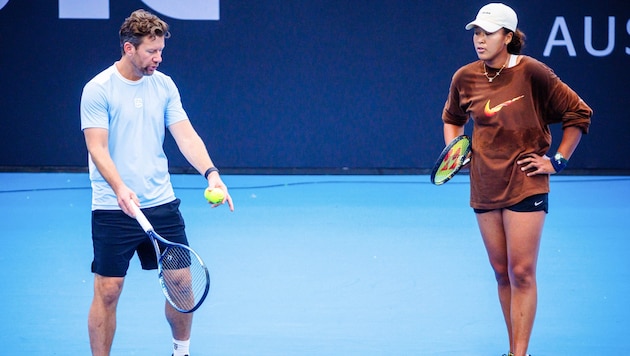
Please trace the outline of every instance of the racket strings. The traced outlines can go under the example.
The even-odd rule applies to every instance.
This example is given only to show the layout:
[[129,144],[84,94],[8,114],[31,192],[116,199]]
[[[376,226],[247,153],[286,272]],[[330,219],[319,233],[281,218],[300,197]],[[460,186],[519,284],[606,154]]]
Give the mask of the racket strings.
[[164,251],[161,258],[162,269],[160,279],[170,303],[177,309],[181,311],[192,311],[202,302],[206,295],[208,290],[208,275],[207,270],[195,253],[184,247],[178,246],[171,246]]

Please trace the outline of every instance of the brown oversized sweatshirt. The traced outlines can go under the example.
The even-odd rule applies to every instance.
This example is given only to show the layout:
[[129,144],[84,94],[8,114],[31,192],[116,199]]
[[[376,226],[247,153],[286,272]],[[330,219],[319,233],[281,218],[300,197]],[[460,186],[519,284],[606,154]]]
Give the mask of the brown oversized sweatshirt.
[[592,109],[546,65],[529,56],[522,56],[520,63],[513,67],[505,69],[490,83],[484,74],[484,63],[480,60],[463,66],[453,76],[448,97],[442,114],[444,123],[463,126],[469,119],[473,119],[472,146],[472,157],[470,167],[471,189],[471,207],[478,209],[497,209],[511,206],[532,195],[549,192],[549,175],[527,177],[517,164],[517,160],[531,153],[542,155],[547,154],[551,144],[550,124],[562,123],[562,127],[577,127],[586,134],[589,128]]

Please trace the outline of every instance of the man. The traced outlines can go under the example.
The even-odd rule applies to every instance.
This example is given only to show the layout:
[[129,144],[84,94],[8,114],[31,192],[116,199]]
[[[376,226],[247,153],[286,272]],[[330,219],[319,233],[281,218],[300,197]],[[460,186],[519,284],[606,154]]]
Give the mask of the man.
[[[149,240],[135,220],[131,204],[139,205],[158,233],[172,241],[187,244],[183,220],[179,211],[179,200],[175,197],[168,170],[168,162],[163,150],[163,141],[167,127],[183,155],[194,168],[205,176],[210,188],[220,187],[226,194],[223,201],[212,206],[228,203],[230,210],[234,209],[233,202],[212,161],[203,142],[192,126],[182,106],[178,90],[171,78],[156,70],[161,62],[166,38],[170,37],[168,25],[156,16],[143,10],[137,10],[126,19],[120,29],[121,59],[86,83],[81,100],[81,124],[89,154],[89,169],[92,186],[92,234],[94,253],[92,268],[94,275],[94,296],[89,313],[88,325],[92,355],[109,355],[116,327],[116,309],[130,260],[137,251],[143,269],[157,269],[157,261]],[[174,356],[188,355],[192,315],[178,312],[166,303],[165,314],[172,331]]]

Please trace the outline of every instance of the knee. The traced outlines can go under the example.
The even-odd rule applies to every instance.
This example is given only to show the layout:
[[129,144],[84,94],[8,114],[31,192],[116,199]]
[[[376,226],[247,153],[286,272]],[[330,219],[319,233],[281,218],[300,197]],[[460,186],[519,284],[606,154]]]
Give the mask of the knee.
[[533,266],[516,266],[510,269],[510,280],[513,287],[520,288],[529,288],[535,285],[536,282],[535,277],[535,270]]
[[499,286],[506,286],[510,284],[510,278],[507,263],[502,263],[495,261],[491,263],[492,268],[494,272],[495,278]]
[[499,270],[495,268],[494,270],[495,276],[496,281],[499,286],[506,286],[510,285],[510,279],[509,274],[506,269],[501,269]]
[[111,306],[116,305],[122,291],[123,283],[123,278],[109,278],[97,277],[95,280],[94,297],[102,302],[106,306]]

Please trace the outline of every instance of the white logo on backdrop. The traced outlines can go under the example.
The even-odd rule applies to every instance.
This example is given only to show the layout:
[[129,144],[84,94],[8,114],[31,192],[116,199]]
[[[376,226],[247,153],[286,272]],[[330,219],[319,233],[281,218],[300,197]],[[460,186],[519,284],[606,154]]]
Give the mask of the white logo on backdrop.
[[[615,33],[616,23],[616,19],[613,15],[608,17],[607,32],[603,30],[602,23],[598,23],[597,31],[593,30],[593,18],[589,16],[584,16],[584,49],[591,55],[597,57],[602,57],[610,55],[614,51],[616,43]],[[562,47],[566,48],[567,54],[572,57],[576,57],[577,53],[572,39],[570,30],[564,17],[558,15],[553,24],[543,54],[546,57],[550,57],[553,47]],[[594,47],[593,32],[597,32],[599,39],[603,33],[607,33],[607,38],[606,47],[599,49]],[[626,24],[626,31],[630,36],[630,19]],[[625,46],[625,53],[630,55],[630,48]],[[599,43],[602,41],[596,41]]]
[[[219,20],[219,6],[220,0],[180,0],[176,1],[170,0],[141,0],[148,6],[155,11],[172,18],[186,20]],[[64,19],[109,19],[109,0],[59,0],[59,18]],[[8,2],[10,0],[0,0],[0,4]]]

